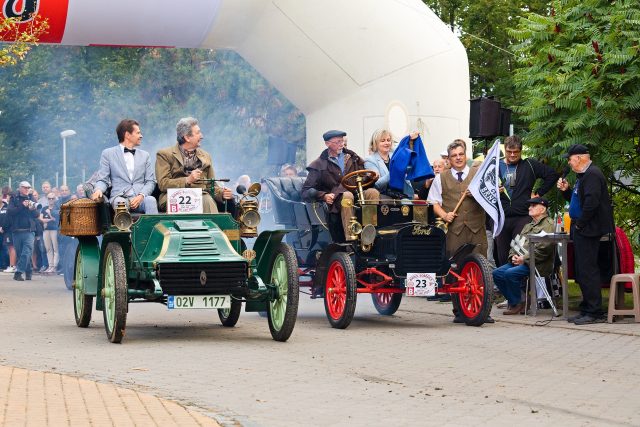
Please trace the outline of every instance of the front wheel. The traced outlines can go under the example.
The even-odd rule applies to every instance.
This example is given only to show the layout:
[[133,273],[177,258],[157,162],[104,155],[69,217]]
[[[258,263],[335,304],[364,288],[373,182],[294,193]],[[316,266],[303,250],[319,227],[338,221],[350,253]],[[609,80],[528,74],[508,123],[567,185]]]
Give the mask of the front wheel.
[[379,314],[389,316],[394,314],[398,309],[400,305],[402,300],[403,294],[399,293],[372,293],[371,295],[374,306]]
[[234,327],[237,323],[239,319],[241,313],[242,305],[242,301],[237,300],[232,297],[231,300],[231,304],[230,308],[226,309],[218,309],[218,314],[221,324],[226,327]]
[[466,325],[473,326],[480,326],[485,323],[490,314],[494,286],[491,267],[485,257],[472,253],[464,258],[460,264],[460,275],[463,281],[457,284],[465,287],[465,291],[456,294],[452,294],[452,301],[456,315],[462,317]]
[[75,321],[78,327],[86,328],[90,322],[92,313],[93,297],[92,295],[87,295],[84,293],[85,285],[81,247],[79,244],[76,249],[75,260],[75,266],[73,286],[74,306]]
[[356,305],[357,289],[355,271],[351,258],[345,252],[336,252],[330,257],[329,264],[325,281],[324,298],[325,309],[328,320],[333,328],[344,329],[349,326],[353,318]]
[[278,298],[269,302],[267,314],[270,332],[274,340],[284,342],[289,338],[294,328],[297,316],[299,296],[298,266],[295,252],[290,246],[281,242],[274,252],[269,276],[272,284],[276,286],[278,291]]
[[104,302],[103,315],[106,333],[110,342],[115,343],[120,343],[124,335],[125,331],[128,306],[128,293],[125,261],[121,246],[116,242],[112,242],[107,245],[104,257],[103,266],[103,290]]

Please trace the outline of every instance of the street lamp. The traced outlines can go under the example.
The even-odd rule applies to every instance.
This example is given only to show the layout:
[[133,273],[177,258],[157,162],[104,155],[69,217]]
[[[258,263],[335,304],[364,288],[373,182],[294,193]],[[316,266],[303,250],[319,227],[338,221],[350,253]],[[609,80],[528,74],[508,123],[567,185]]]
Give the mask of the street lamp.
[[63,185],[67,185],[67,176],[66,155],[66,138],[76,135],[76,132],[73,130],[65,130],[60,133],[61,136],[63,141]]

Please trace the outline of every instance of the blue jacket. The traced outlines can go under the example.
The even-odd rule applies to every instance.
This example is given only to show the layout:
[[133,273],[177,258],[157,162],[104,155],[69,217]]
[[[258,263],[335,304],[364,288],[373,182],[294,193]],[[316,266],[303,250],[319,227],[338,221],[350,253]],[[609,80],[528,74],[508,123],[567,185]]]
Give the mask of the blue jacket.
[[394,190],[399,191],[403,191],[405,178],[414,181],[418,181],[431,178],[435,176],[427,156],[420,135],[414,142],[412,151],[409,144],[410,140],[410,136],[406,136],[401,141],[391,157],[390,166],[390,174],[389,187]]
[[[365,159],[365,169],[373,170],[379,173],[379,178],[375,184],[375,188],[379,190],[382,194],[386,191],[389,185],[390,175],[389,170],[378,152],[375,152]],[[413,198],[414,191],[409,181],[404,179],[404,189],[401,191],[410,198]]]

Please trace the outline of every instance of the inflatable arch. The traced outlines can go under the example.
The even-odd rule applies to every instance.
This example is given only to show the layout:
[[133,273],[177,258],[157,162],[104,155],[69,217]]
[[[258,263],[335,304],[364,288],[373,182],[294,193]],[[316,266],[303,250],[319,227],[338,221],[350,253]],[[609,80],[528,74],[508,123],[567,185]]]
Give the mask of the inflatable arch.
[[70,0],[0,0],[4,16],[22,17],[33,11],[49,20],[50,30],[42,42],[68,45],[141,46],[228,49],[235,50],[305,114],[307,127],[307,159],[314,159],[325,147],[320,135],[328,129],[341,129],[348,133],[350,148],[366,155],[369,137],[376,128],[387,126],[399,137],[413,129],[422,130],[429,157],[433,159],[452,139],[468,136],[469,112],[469,75],[466,51],[455,35],[419,0]]

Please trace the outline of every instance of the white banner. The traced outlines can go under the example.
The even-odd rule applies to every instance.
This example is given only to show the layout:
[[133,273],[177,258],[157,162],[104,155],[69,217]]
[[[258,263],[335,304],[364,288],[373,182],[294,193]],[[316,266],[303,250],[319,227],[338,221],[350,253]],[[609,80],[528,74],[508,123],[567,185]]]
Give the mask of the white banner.
[[504,221],[504,214],[499,195],[499,170],[500,142],[497,140],[487,154],[484,161],[470,183],[468,188],[476,201],[480,204],[489,216],[493,219],[494,223],[493,234],[495,236],[499,235],[503,227]]

